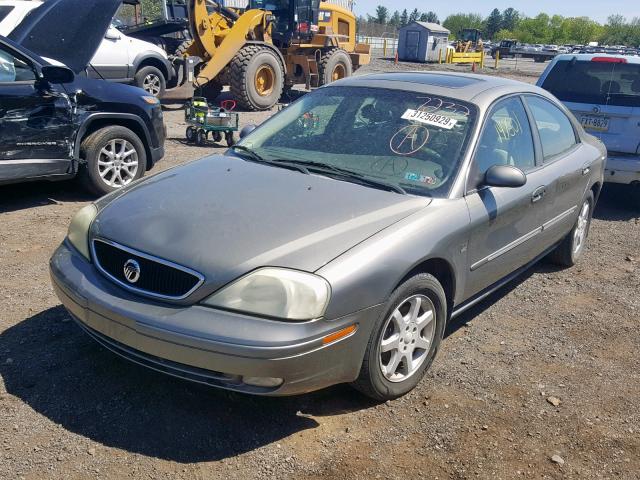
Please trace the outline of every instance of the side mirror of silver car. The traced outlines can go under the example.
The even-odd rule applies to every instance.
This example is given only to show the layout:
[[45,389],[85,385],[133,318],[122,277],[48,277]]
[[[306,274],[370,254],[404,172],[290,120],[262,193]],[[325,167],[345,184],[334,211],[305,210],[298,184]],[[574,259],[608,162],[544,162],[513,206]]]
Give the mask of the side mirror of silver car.
[[525,185],[527,181],[526,174],[517,167],[509,165],[494,165],[487,170],[484,181],[484,185],[498,187],[517,188]]

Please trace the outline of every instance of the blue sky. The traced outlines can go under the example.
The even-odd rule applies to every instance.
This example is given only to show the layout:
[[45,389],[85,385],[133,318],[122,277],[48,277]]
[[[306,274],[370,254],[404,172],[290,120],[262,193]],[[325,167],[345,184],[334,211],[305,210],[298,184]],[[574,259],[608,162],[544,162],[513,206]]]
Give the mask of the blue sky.
[[433,10],[440,18],[442,22],[448,14],[462,12],[479,13],[486,17],[494,7],[503,10],[511,6],[524,13],[528,16],[534,16],[541,12],[566,16],[588,16],[599,22],[604,23],[610,14],[620,13],[626,16],[629,20],[634,17],[640,17],[640,0],[566,0],[562,1],[554,0],[540,0],[525,2],[494,0],[488,2],[479,0],[459,0],[452,2],[429,2],[422,0],[356,0],[355,12],[359,15],[373,14],[377,5],[384,4],[392,13],[395,9],[401,11],[405,8],[410,11],[415,8],[421,11]]

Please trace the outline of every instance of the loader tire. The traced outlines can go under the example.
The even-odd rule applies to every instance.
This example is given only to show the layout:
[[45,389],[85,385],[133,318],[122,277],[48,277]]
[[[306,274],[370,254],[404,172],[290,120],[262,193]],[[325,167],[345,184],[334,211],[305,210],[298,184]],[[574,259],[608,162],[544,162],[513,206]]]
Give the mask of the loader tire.
[[247,45],[238,52],[229,65],[229,80],[231,92],[241,109],[252,111],[269,110],[280,100],[284,85],[284,68],[278,55],[269,48],[255,45]]
[[187,51],[193,42],[192,40],[185,40],[178,46],[175,52],[175,56],[182,57],[183,57],[187,55]]
[[353,66],[350,55],[345,50],[337,48],[333,48],[322,55],[319,66],[320,86],[325,85],[340,79],[350,77],[353,72]]

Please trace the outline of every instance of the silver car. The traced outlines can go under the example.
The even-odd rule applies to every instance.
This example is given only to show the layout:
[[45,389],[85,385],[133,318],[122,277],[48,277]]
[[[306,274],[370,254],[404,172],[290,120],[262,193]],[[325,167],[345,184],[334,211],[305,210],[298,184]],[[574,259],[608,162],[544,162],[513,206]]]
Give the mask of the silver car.
[[50,260],[51,276],[57,295],[81,327],[106,348],[141,365],[182,378],[232,390],[267,395],[299,394],[346,381],[379,401],[401,396],[415,387],[437,354],[446,323],[548,253],[559,264],[572,266],[583,254],[592,213],[602,185],[606,152],[603,144],[587,133],[561,103],[541,88],[500,78],[456,74],[399,73],[350,78],[311,92],[245,136],[225,154],[210,156],[137,182],[84,208],[73,219],[66,239]]

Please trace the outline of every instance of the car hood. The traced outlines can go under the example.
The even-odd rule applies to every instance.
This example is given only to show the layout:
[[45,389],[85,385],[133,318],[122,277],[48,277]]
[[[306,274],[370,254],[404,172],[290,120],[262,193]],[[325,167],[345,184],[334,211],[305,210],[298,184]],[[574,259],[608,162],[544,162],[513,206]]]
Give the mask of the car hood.
[[84,71],[98,49],[110,24],[122,0],[48,0],[30,12],[10,34],[8,38],[27,49],[41,56],[53,58],[66,65],[77,74]]
[[352,183],[247,161],[231,156],[217,155],[166,171],[137,184],[124,193],[112,195],[97,203],[100,211],[92,226],[91,236],[103,238],[198,271],[205,276],[205,285],[194,294],[197,300],[250,271],[262,266],[278,266],[313,272],[365,239],[394,223],[427,206],[430,202],[429,198],[394,193]]

